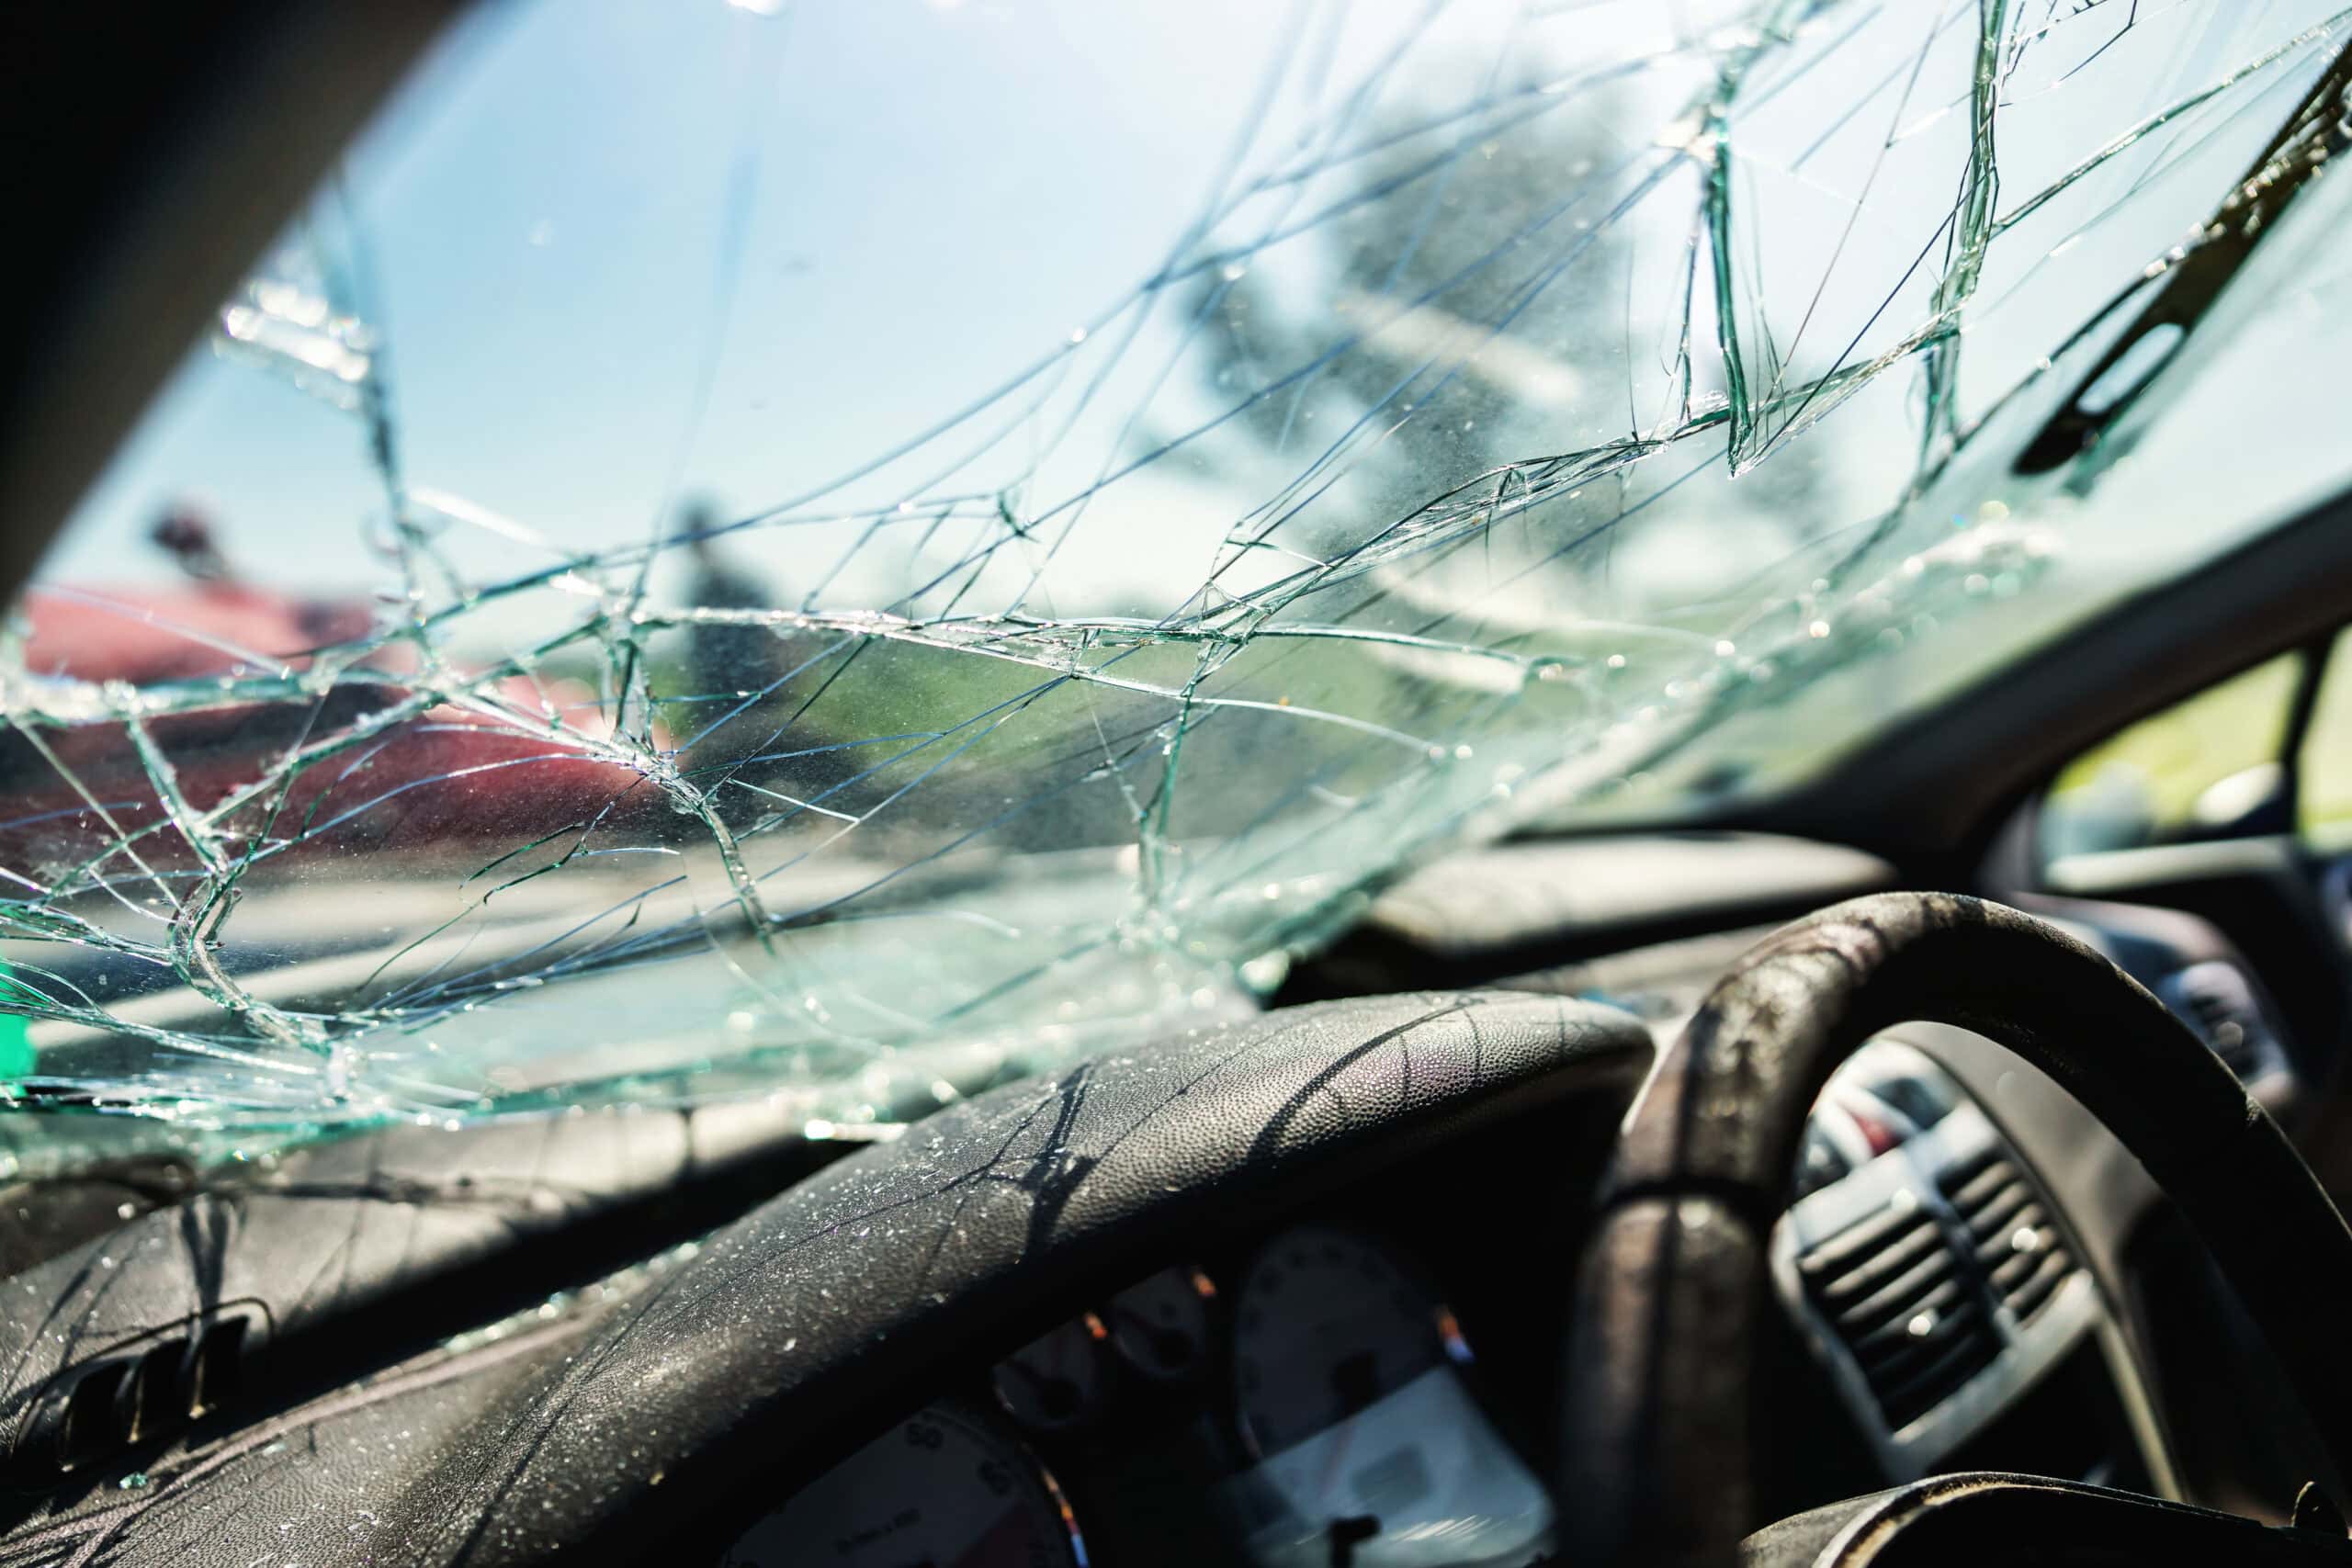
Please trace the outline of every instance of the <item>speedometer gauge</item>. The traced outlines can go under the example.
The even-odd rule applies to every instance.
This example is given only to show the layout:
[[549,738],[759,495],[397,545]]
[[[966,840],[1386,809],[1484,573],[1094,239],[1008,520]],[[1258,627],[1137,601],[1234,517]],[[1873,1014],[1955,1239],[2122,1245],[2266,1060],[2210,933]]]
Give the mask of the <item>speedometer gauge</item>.
[[1219,1501],[1244,1544],[1243,1558],[1261,1568],[1317,1568],[1341,1562],[1362,1568],[1524,1568],[1547,1551],[1553,1518],[1549,1496],[1483,1411],[1461,1373],[1471,1354],[1450,1312],[1378,1246],[1333,1228],[1299,1228],[1267,1242],[1236,1292],[1233,1335],[1235,1403],[1242,1436],[1256,1462],[1221,1486]]
[[1076,1528],[1050,1476],[1011,1438],[950,1407],[927,1408],[854,1454],[753,1527],[729,1549],[723,1568],[775,1568],[820,1562],[845,1568],[901,1568],[910,1563],[943,1568],[1074,1568],[1085,1561]]
[[1289,1231],[1268,1244],[1241,1283],[1235,1306],[1234,1355],[1237,1407],[1244,1438],[1260,1456],[1276,1453],[1355,1416],[1443,1361],[1447,1348],[1438,1303],[1409,1282],[1383,1251],[1363,1239],[1334,1229],[1313,1227]]

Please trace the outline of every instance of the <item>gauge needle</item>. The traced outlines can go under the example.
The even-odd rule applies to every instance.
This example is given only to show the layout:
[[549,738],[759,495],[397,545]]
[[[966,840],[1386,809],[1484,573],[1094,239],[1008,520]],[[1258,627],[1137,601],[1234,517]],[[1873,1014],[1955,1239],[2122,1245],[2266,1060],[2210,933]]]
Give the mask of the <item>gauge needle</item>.
[[1328,1501],[1340,1463],[1348,1450],[1356,1416],[1374,1402],[1377,1371],[1372,1355],[1366,1353],[1347,1357],[1332,1368],[1331,1386],[1342,1413],[1342,1427],[1334,1440],[1320,1487]]
[[1318,1489],[1329,1506],[1340,1464],[1345,1455],[1352,1437],[1354,1422],[1352,1417],[1345,1418],[1332,1443]]

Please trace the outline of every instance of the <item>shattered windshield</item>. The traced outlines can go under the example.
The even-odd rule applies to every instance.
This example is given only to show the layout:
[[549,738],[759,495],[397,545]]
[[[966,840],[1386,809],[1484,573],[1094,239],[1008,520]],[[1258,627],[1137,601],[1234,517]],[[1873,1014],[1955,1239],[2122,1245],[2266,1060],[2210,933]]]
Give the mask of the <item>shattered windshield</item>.
[[784,1096],[820,1137],[884,1130],[1000,1075],[1245,1009],[1398,868],[1449,846],[1532,828],[1685,817],[1770,791],[2138,587],[2180,573],[2344,482],[2345,255],[2340,11],[2282,0],[1195,0],[1195,4],[584,2],[482,7],[458,24],[219,312],[54,546],[0,641],[0,1153],[12,1168],[147,1139],[239,1152],[327,1127],[755,1092]]

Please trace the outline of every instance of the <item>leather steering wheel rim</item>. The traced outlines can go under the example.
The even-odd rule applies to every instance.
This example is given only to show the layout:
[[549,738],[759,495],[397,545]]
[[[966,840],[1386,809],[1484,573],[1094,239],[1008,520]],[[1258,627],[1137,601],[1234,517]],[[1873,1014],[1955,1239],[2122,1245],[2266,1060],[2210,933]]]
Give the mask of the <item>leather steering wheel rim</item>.
[[2352,1232],[2281,1131],[2209,1048],[2145,989],[2075,938],[2015,909],[1959,895],[1887,894],[1849,900],[1781,929],[1747,953],[1713,989],[1629,1113],[1578,1275],[1570,1335],[1562,1499],[1574,1562],[1726,1565],[1752,1526],[1754,1443],[1769,1436],[1755,1359],[1770,1306],[1768,1239],[1786,1200],[1806,1118],[1831,1073],[1871,1035],[1905,1021],[1951,1023],[1990,1038],[2056,1079],[2119,1138],[2199,1233],[2296,1384],[2337,1475],[2352,1475],[2352,1355],[2343,1325],[2352,1301]]

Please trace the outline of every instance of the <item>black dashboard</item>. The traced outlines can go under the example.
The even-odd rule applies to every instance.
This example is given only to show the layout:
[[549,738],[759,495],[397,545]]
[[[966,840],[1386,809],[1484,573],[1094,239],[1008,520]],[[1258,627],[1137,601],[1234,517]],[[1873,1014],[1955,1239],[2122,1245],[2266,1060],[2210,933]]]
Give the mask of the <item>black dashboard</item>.
[[[1596,1176],[1589,1143],[1544,1139],[1540,1176],[1521,1142],[1454,1146],[1275,1223],[1238,1223],[1214,1244],[1138,1278],[998,1359],[969,1363],[918,1408],[746,1530],[719,1558],[738,1565],[800,1562],[815,1541],[838,1563],[1060,1564],[1225,1561],[1262,1564],[1525,1564],[1555,1561],[1556,1438],[1561,1260],[1575,1252],[1577,1184]],[[2018,1138],[2057,1155],[2089,1224],[2113,1232],[2143,1194],[2115,1192],[2120,1153],[2102,1131],[2070,1122],[2056,1087],[1961,1032],[1915,1024],[1882,1035],[1838,1070],[1817,1103],[1770,1250],[1786,1341],[1776,1347],[1783,1407],[1808,1436],[1771,1465],[1776,1512],[1946,1472],[2000,1467],[2168,1496],[2180,1492],[2170,1443],[2117,1285],[2112,1235],[2088,1242]],[[2274,1100],[2293,1092],[2292,1070],[2256,982],[2240,961],[2123,914],[2114,925],[2071,921],[2075,931],[2133,966],[2241,1077]],[[1579,988],[1647,1014],[1661,1035],[1676,1027],[1691,997],[1671,976],[1712,942],[1579,971]]]
[[[1509,988],[1404,994],[1284,1009],[965,1100],[684,1243],[368,1373],[152,1438],[68,1455],[65,1488],[45,1480],[6,1538],[68,1561],[228,1562],[245,1536],[220,1499],[283,1517],[286,1557],[307,1562],[673,1559],[682,1562],[891,1564],[1520,1564],[1551,1561],[1576,1499],[1563,1494],[1564,1319],[1597,1185],[1656,1052],[1751,931],[1677,939],[1511,976]],[[1761,1512],[1774,1518],[1921,1476],[1988,1465],[2179,1497],[2214,1489],[2181,1438],[2198,1409],[2139,1247],[2156,1194],[2115,1142],[2035,1069],[1961,1030],[1910,1024],[1855,1055],[1820,1097],[1771,1246],[1774,1340],[1759,1348],[1776,1416],[1804,1440],[1763,1444]],[[365,1184],[282,1181],[220,1206],[210,1252],[169,1205],[28,1270],[88,1334],[17,1414],[16,1458],[40,1420],[152,1383],[107,1314],[144,1321],[178,1298],[284,1276],[307,1213],[353,1245],[397,1232],[413,1279],[436,1224],[460,1214],[376,1156]],[[2290,1100],[2299,1080],[2251,973],[2228,951],[2125,919],[2076,925],[2142,976],[2267,1100]],[[250,1302],[249,1377],[325,1311],[314,1295]],[[559,1145],[536,1143],[526,1162],[543,1188]],[[574,1167],[585,1177],[612,1141],[584,1136]],[[2193,1325],[2204,1371],[2216,1341]],[[667,1190],[651,1166],[627,1182]]]
[[754,1518],[714,1560],[733,1564],[1023,1564],[1232,1562],[1272,1564],[1517,1563],[1543,1561],[1553,1537],[1561,1310],[1623,1089],[1613,1085],[1508,1124],[1515,1134],[1455,1139],[1303,1202],[1279,1196],[1221,1213],[1182,1254],[1099,1292],[1002,1354],[968,1357],[814,1483]]
[[[978,1567],[1217,1562],[1290,1565],[1530,1564],[1554,1561],[1557,1400],[1558,1325],[1578,1232],[1577,1186],[1598,1177],[1591,1141],[1552,1138],[1449,1147],[1272,1224],[1240,1222],[1195,1254],[1147,1273],[994,1360],[974,1362],[941,1381],[934,1394],[747,1529],[718,1559],[745,1568],[821,1559],[853,1568],[918,1562]],[[1973,1097],[1919,1048],[1888,1037],[1864,1049],[1834,1078],[1815,1112],[1790,1208],[1773,1233],[1773,1265],[1785,1314],[1784,1382],[1809,1385],[1806,1454],[1780,1469],[1781,1503],[1797,1506],[1966,1465],[1972,1453],[2032,1454],[2043,1473],[2136,1489],[2171,1481],[2136,1369],[2067,1220]]]

